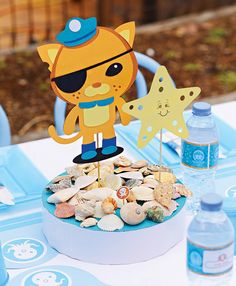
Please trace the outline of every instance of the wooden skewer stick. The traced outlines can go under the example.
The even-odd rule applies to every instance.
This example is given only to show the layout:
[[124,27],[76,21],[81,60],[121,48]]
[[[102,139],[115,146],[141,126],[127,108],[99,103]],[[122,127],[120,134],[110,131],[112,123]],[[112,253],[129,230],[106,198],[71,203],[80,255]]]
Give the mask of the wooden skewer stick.
[[162,162],[162,146],[163,142],[162,135],[162,129],[160,129],[160,145],[159,154],[160,152],[159,157],[159,181],[161,181],[161,176]]
[[[98,166],[98,185],[100,188],[101,184],[100,182],[101,180],[100,164],[100,161],[97,162]],[[97,148],[101,147],[99,145],[99,135],[97,132],[96,137]]]

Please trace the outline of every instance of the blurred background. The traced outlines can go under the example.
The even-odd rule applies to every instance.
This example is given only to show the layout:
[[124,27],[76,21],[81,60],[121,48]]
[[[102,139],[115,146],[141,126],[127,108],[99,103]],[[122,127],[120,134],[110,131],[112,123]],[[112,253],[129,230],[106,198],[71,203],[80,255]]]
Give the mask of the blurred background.
[[[134,49],[151,57],[167,67],[178,88],[197,85],[201,87],[202,91],[201,97],[212,103],[216,103],[236,99],[236,37],[236,0],[105,0],[0,0],[0,103],[6,111],[10,121],[13,138],[13,143],[47,137],[47,126],[53,122],[53,106],[56,98],[50,88],[48,67],[42,63],[36,51],[36,46],[44,42],[54,42],[56,34],[63,29],[64,25],[69,18],[74,16],[85,18],[93,16],[97,17],[99,25],[114,27],[131,20],[136,22],[137,29]],[[136,91],[134,87],[126,95],[127,101],[136,97]],[[150,86],[152,75],[144,73]]]

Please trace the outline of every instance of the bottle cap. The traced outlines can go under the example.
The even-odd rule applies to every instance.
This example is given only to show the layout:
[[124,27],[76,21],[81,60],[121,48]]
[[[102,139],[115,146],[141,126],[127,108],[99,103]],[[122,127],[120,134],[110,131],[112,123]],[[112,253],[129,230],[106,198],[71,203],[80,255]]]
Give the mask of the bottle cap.
[[201,198],[201,208],[202,210],[211,211],[219,211],[221,209],[223,202],[223,198],[217,194],[215,193],[209,193],[205,195]]
[[211,114],[211,105],[209,103],[205,102],[196,102],[195,104],[194,102],[192,109],[192,113],[197,116],[207,116]]

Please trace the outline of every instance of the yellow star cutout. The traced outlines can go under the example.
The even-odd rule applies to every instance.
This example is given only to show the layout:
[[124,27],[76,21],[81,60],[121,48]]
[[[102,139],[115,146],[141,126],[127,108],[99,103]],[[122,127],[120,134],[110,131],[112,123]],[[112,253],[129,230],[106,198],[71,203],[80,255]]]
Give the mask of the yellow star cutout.
[[149,93],[140,99],[134,100],[123,105],[123,111],[141,120],[141,128],[138,140],[138,147],[141,148],[148,144],[163,127],[181,138],[188,138],[188,131],[183,116],[183,111],[200,93],[201,89],[198,87],[193,87],[176,89],[173,85],[173,82],[165,66],[160,66],[155,75]]

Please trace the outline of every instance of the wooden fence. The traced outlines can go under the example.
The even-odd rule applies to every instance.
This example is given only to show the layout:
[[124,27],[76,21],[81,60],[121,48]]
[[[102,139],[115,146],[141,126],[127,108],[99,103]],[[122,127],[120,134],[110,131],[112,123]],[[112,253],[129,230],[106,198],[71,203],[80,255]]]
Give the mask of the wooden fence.
[[135,20],[138,25],[157,21],[184,14],[191,13],[214,8],[234,3],[236,3],[236,0],[145,0],[0,0],[0,49],[19,47],[23,47],[36,42],[54,39],[56,34],[61,30],[68,18],[76,16],[84,18],[93,16],[97,17],[99,24],[107,26],[116,26],[126,21]]

